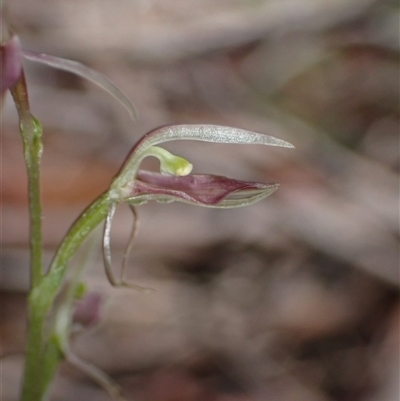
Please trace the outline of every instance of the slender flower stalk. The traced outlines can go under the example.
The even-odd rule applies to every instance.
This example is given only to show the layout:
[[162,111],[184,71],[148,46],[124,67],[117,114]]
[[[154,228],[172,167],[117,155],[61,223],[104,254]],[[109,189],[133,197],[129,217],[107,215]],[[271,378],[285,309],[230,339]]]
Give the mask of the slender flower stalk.
[[45,344],[43,338],[43,331],[46,315],[46,310],[40,307],[40,303],[35,302],[33,295],[42,282],[43,277],[42,254],[42,214],[40,194],[40,164],[43,146],[41,141],[42,129],[40,124],[32,115],[30,111],[26,84],[23,72],[21,72],[19,80],[10,90],[17,108],[20,124],[20,129],[24,147],[24,154],[28,178],[28,189],[30,224],[31,283],[28,305],[28,328],[26,352],[26,360],[21,401],[42,400],[47,390],[46,382],[51,380],[54,367],[59,359],[59,351],[55,348]]
[[19,117],[20,130],[24,146],[24,154],[28,177],[28,190],[30,214],[30,232],[31,264],[31,274],[32,288],[39,284],[42,274],[42,234],[41,221],[42,217],[40,193],[40,165],[43,146],[41,141],[42,131],[42,127],[36,118],[31,114],[30,110],[26,83],[24,74],[20,72],[20,77],[16,84],[12,86],[10,90],[15,102]]

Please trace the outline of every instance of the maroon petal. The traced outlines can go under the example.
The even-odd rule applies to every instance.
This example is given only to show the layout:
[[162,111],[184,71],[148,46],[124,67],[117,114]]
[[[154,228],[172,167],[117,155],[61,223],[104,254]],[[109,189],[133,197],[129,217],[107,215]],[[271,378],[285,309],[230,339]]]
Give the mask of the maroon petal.
[[21,56],[21,48],[19,39],[17,36],[13,36],[9,41],[0,46],[1,66],[0,64],[1,93],[3,93],[8,89],[12,87],[18,80],[21,74],[22,69]]
[[277,184],[268,184],[253,182],[241,181],[220,176],[212,175],[199,175],[177,176],[164,175],[143,170],[138,173],[132,193],[130,194],[131,198],[143,195],[156,195],[174,197],[190,202],[206,205],[216,205],[228,197],[245,198],[252,195],[276,188]]

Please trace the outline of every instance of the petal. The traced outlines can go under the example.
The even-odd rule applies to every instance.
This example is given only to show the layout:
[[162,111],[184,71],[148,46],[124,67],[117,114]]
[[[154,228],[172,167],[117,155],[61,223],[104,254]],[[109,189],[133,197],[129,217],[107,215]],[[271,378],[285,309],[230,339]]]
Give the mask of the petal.
[[150,200],[167,201],[180,201],[200,205],[214,207],[234,207],[243,206],[257,201],[269,195],[277,189],[278,184],[268,184],[253,182],[242,181],[214,175],[200,175],[176,176],[164,175],[141,170],[139,172],[128,201],[132,203]]

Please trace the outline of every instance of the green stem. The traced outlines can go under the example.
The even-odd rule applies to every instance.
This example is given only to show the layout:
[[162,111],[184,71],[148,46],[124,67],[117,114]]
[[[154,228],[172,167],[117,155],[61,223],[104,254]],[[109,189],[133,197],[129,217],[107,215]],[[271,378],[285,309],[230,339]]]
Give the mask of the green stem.
[[27,170],[30,224],[31,280],[31,286],[28,299],[28,325],[25,366],[22,388],[21,401],[41,401],[45,398],[59,363],[63,357],[56,334],[49,330],[49,316],[59,291],[62,285],[68,263],[83,242],[95,227],[105,219],[109,208],[109,192],[105,193],[95,200],[92,204],[71,227],[57,251],[47,274],[43,275],[42,254],[42,211],[40,195],[40,164],[43,146],[41,141],[42,127],[30,112],[27,88],[23,71],[20,79],[10,90],[16,106],[19,118],[21,135],[23,140],[24,156]]
[[29,212],[30,216],[30,240],[31,262],[31,288],[35,287],[39,284],[43,274],[42,269],[42,212],[40,196],[40,163],[42,151],[42,144],[41,140],[42,130],[40,123],[30,113],[28,97],[24,74],[22,73],[21,78],[13,88],[11,88],[11,93],[14,99],[19,116],[20,128],[24,146],[24,155],[27,169],[28,181]]
[[[40,195],[40,162],[42,151],[42,145],[41,140],[42,130],[40,125],[30,112],[27,88],[24,73],[22,72],[20,79],[10,90],[15,103],[19,118],[21,136],[23,141],[24,155],[27,170],[30,225],[31,284],[31,290],[29,295],[28,312],[27,354],[26,358],[22,396],[21,399],[27,401],[41,400],[44,396],[41,362],[43,351],[43,343],[42,339],[45,316],[43,309],[35,305],[33,294],[40,285],[43,277],[42,258],[42,213]],[[28,376],[34,385],[29,385]]]
[[53,305],[65,274],[67,263],[92,230],[105,218],[108,210],[108,193],[101,195],[82,215],[70,229],[58,250],[52,263],[48,274],[43,275],[42,258],[42,212],[40,194],[40,163],[42,151],[42,144],[41,140],[42,130],[40,123],[34,118],[30,112],[27,90],[24,73],[11,91],[19,116],[21,133],[24,147],[24,155],[27,169],[30,224],[31,280],[31,288],[28,301],[28,326],[26,356],[21,401],[40,401],[44,399],[56,370],[58,364],[63,357],[58,345],[51,333],[46,333],[45,329],[50,309]]
[[57,341],[52,337],[52,333],[45,333],[45,329],[49,312],[55,300],[62,283],[68,262],[89,234],[105,217],[108,211],[108,193],[101,195],[82,215],[70,229],[59,248],[50,267],[48,274],[43,275],[42,258],[42,212],[40,196],[40,163],[42,151],[42,144],[41,140],[42,130],[40,123],[34,118],[30,112],[25,78],[23,74],[11,91],[19,116],[21,133],[24,146],[24,155],[27,169],[30,223],[31,277],[31,288],[28,301],[28,325],[26,358],[22,390],[21,401],[40,401],[44,399],[56,370],[56,368],[62,357]]
[[44,329],[46,321],[47,311],[34,303],[30,297],[28,308],[29,309],[27,341],[26,346],[25,365],[21,397],[19,401],[41,401],[45,399],[49,386],[54,375],[58,364],[62,360],[62,355],[56,342],[50,339],[46,341],[44,334]]
[[21,401],[40,401],[44,399],[59,362],[63,357],[59,348],[57,339],[53,338],[53,333],[46,333],[45,329],[50,310],[55,303],[56,297],[63,281],[68,263],[80,246],[92,231],[103,221],[107,214],[109,205],[108,191],[98,198],[85,210],[77,221],[71,227],[57,251],[48,272],[43,278],[40,284],[31,290],[29,301],[29,320],[25,368]]
[[104,220],[107,215],[109,207],[109,192],[107,191],[98,197],[82,214],[69,230],[58,249],[51,263],[48,274],[45,276],[43,284],[48,294],[52,294],[52,298],[59,287],[64,276],[67,264],[84,241],[93,230]]

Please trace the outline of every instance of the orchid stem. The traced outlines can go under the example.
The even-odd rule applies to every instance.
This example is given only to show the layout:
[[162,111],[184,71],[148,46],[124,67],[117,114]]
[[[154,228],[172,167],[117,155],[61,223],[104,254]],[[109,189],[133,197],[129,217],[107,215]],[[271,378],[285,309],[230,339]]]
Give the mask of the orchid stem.
[[30,239],[31,261],[31,287],[34,288],[40,283],[43,273],[42,266],[42,212],[40,196],[40,165],[42,150],[42,144],[41,140],[42,130],[40,123],[36,120],[30,112],[27,89],[24,75],[23,73],[15,86],[11,88],[11,93],[15,102],[19,118],[21,135],[23,140],[24,154],[28,178],[28,188],[30,220]]

